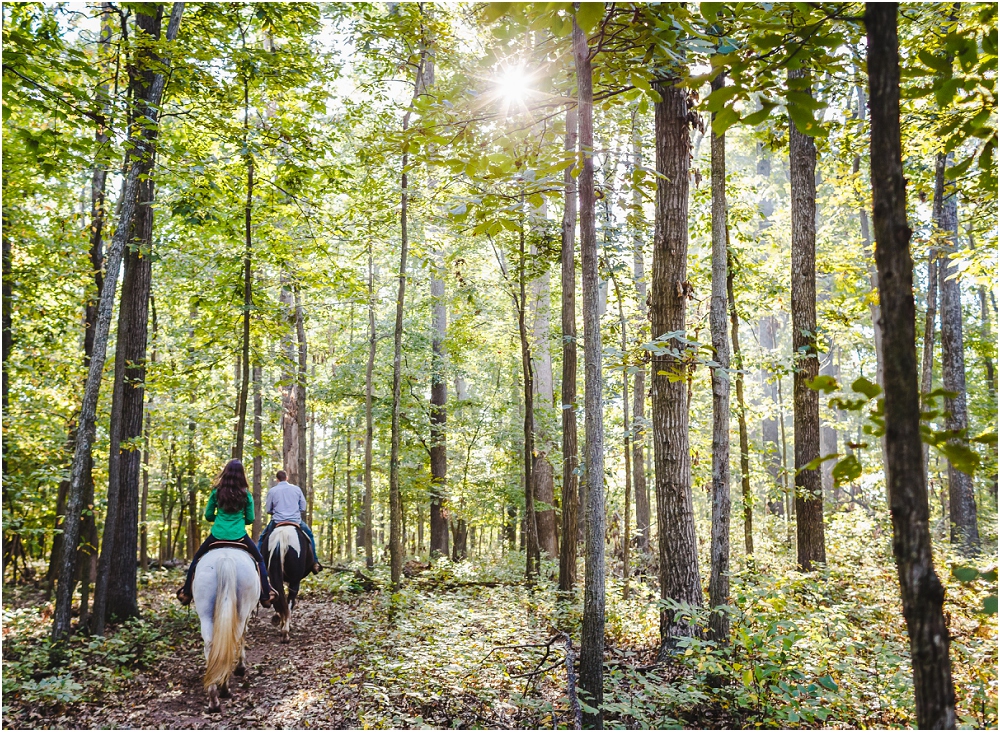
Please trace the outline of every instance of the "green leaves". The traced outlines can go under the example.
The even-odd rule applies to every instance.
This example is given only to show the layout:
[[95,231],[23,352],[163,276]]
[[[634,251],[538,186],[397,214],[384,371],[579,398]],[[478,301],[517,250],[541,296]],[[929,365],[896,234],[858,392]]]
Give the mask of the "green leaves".
[[873,399],[882,393],[882,388],[863,377],[858,377],[852,384],[852,391],[863,394],[869,399]]
[[605,6],[603,2],[581,2],[576,12],[575,16],[577,23],[588,38],[594,34],[604,16],[605,10]]
[[825,375],[819,375],[816,377],[806,382],[806,386],[813,390],[825,393],[831,393],[837,390],[839,386],[836,380],[833,376]]
[[833,469],[832,474],[835,485],[841,485],[852,482],[860,477],[862,473],[862,467],[856,456],[852,454],[837,463]]

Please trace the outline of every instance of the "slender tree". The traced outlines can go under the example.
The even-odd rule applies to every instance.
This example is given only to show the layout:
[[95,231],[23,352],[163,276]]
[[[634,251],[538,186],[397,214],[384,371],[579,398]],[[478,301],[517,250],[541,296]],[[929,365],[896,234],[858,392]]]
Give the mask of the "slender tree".
[[[740,447],[740,467],[744,524],[744,538],[745,550],[748,557],[754,554],[753,534],[753,497],[751,481],[749,454],[749,437],[746,416],[746,407],[744,393],[744,364],[739,338],[739,318],[736,304],[734,282],[734,260],[730,252],[727,270],[727,289],[732,335],[733,359],[732,364],[735,371],[735,386],[737,398],[737,407]],[[727,227],[727,242],[729,241]]]
[[871,118],[871,175],[873,195],[873,216],[885,355],[885,417],[888,490],[893,527],[893,546],[910,644],[918,727],[922,729],[951,729],[956,726],[955,698],[948,652],[949,635],[942,609],[944,590],[933,568],[926,484],[921,466],[920,410],[915,345],[915,310],[912,289],[913,264],[909,246],[911,234],[907,218],[899,117],[899,65],[897,23],[898,6],[894,3],[868,3],[865,10]]
[[[80,533],[80,519],[84,495],[84,468],[89,458],[95,432],[96,410],[101,378],[106,357],[111,318],[117,286],[117,273],[121,265],[126,242],[132,232],[132,223],[136,208],[139,180],[144,158],[153,155],[144,132],[151,127],[155,128],[167,75],[162,70],[154,76],[143,110],[147,120],[142,130],[137,129],[130,133],[131,148],[122,187],[119,222],[107,254],[107,277],[102,288],[94,335],[94,350],[84,391],[70,480],[66,516],[64,524],[64,546],[76,546]],[[75,551],[63,551],[53,621],[52,637],[54,641],[61,641],[69,631],[73,581],[77,555]],[[173,41],[179,29],[184,3],[173,3],[166,40]]]
[[[562,591],[571,591],[576,583],[578,519],[579,512],[577,427],[576,414],[577,344],[575,299],[576,285],[575,249],[575,232],[577,213],[576,179],[573,175],[573,165],[567,165],[564,174],[564,207],[561,236],[561,299],[562,367],[561,407],[563,468],[561,497],[563,542],[560,551],[559,587]],[[568,155],[575,155],[577,145],[578,115],[576,108],[571,107],[566,113],[564,150]]]
[[370,569],[374,566],[373,543],[373,497],[372,478],[373,456],[373,372],[377,341],[375,325],[375,274],[372,244],[369,239],[368,252],[368,355],[365,382],[365,412],[366,426],[364,452],[364,484],[362,542],[364,548],[366,567]]
[[[636,370],[633,391],[632,467],[636,509],[636,546],[644,554],[648,554],[651,522],[649,493],[646,472],[646,367],[643,363]],[[648,339],[647,310],[646,306],[647,288],[643,250],[643,234],[642,194],[638,186],[634,184],[632,194],[633,248],[633,278],[637,296],[638,312],[638,323],[636,334],[639,343],[644,342]],[[633,114],[631,131],[634,170],[640,168],[643,163],[641,137],[637,129],[637,109]]]
[[584,600],[580,663],[580,683],[594,712],[584,712],[584,725],[589,728],[603,729],[603,672],[605,585],[605,538],[603,406],[602,392],[600,319],[598,310],[599,284],[596,227],[594,177],[593,97],[591,53],[585,34],[574,19],[573,36],[578,95],[579,143],[582,156],[582,169],[578,178],[584,325],[585,413],[586,442],[585,459],[587,490]]
[[[803,470],[804,466],[819,457],[820,439],[819,408],[819,392],[808,385],[818,376],[818,354],[816,344],[816,286],[815,282],[816,180],[816,151],[814,141],[789,120],[789,135],[792,219],[792,245],[791,304],[793,325],[792,344],[795,367],[793,380],[794,404],[795,498],[798,564],[805,571],[812,571],[814,562],[826,562],[824,533],[822,483],[819,469]],[[809,74],[803,67],[788,71],[789,84],[809,90]]]
[[[945,392],[946,428],[957,435],[952,442],[961,443],[967,436],[968,418],[961,293],[957,264],[951,256],[957,245],[958,227],[957,201],[958,193],[954,184],[949,181],[942,188],[940,230],[943,235],[943,254],[938,269],[940,300],[942,382]],[[972,477],[949,461],[948,473],[951,540],[965,555],[977,555],[981,549]],[[948,158],[940,168],[942,178],[947,178],[946,169],[949,162]]]
[[[713,608],[729,603],[730,507],[730,379],[728,370],[730,366],[730,347],[727,329],[727,287],[728,275],[725,135],[711,133],[711,173],[712,287],[710,309],[710,329],[715,362],[719,364],[711,369],[713,426],[712,441],[712,520],[710,554],[711,558],[709,589],[709,605]],[[729,617],[724,611],[712,613],[710,621],[711,636],[718,641],[727,641],[729,633]],[[712,90],[722,89],[725,84],[725,74],[720,72],[712,82]]]

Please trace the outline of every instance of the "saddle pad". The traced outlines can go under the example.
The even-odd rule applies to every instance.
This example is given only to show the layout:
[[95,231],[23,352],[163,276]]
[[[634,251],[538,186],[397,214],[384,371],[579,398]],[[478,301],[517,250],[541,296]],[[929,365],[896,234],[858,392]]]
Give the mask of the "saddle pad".
[[259,579],[260,579],[260,567],[255,556],[249,548],[244,543],[239,541],[216,540],[209,548],[206,554],[216,549],[223,548],[237,548],[241,549],[250,556],[252,560]]

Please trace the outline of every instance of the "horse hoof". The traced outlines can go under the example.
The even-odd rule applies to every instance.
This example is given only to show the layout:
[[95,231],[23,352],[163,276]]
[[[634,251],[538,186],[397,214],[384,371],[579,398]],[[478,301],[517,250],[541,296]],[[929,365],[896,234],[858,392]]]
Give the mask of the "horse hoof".
[[222,704],[214,706],[210,705],[208,711],[213,714],[216,713],[221,713],[222,709],[221,705]]
[[238,677],[243,677],[246,672],[245,666],[241,664],[234,669],[234,675]]
[[227,699],[233,697],[228,687],[223,687],[219,689],[219,694],[220,698]]
[[276,614],[272,616],[271,621],[272,626],[277,626],[281,623],[280,616]]
[[284,636],[281,640],[280,642],[283,644],[288,644],[290,643],[290,639],[288,636]]

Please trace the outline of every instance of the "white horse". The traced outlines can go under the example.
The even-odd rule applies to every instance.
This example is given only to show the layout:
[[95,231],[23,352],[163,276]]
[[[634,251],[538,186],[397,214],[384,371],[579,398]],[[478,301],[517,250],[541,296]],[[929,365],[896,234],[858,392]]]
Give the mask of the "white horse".
[[220,698],[230,698],[228,682],[231,675],[242,676],[246,673],[244,636],[250,614],[257,607],[260,591],[260,582],[254,560],[246,551],[234,548],[220,548],[208,552],[198,563],[193,583],[193,598],[201,623],[201,631],[205,646],[206,670],[203,683],[210,700],[209,712],[222,712]]

